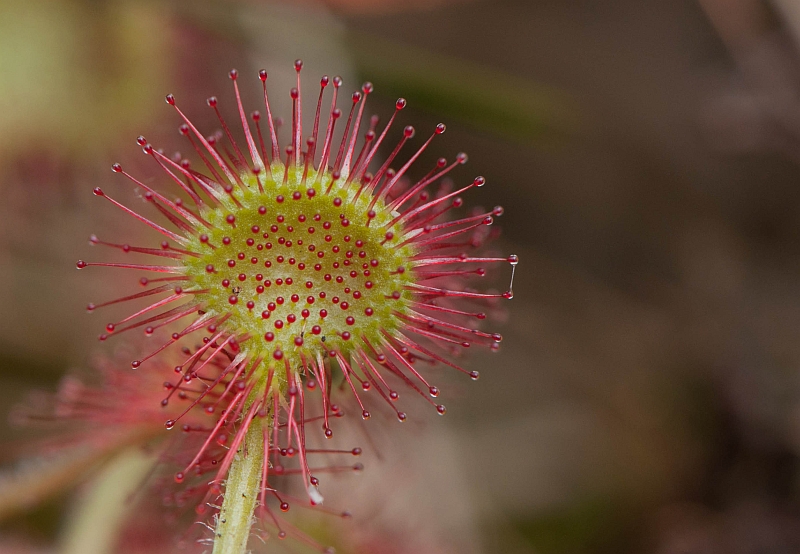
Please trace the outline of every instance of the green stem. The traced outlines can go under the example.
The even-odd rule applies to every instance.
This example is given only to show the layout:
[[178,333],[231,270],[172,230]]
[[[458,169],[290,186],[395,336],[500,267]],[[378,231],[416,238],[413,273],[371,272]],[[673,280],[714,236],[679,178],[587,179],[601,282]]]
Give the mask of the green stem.
[[223,502],[216,527],[213,554],[245,554],[256,505],[264,460],[263,431],[263,421],[269,419],[256,416],[250,423],[245,437],[232,463],[228,474]]

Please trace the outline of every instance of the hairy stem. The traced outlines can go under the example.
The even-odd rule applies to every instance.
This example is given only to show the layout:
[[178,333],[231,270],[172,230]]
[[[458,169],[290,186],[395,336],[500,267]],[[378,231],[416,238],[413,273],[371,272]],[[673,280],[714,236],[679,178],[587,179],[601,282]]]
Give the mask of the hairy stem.
[[255,417],[250,423],[244,440],[231,465],[228,475],[223,502],[216,527],[213,554],[245,554],[257,501],[264,458],[263,433],[263,421],[268,418]]

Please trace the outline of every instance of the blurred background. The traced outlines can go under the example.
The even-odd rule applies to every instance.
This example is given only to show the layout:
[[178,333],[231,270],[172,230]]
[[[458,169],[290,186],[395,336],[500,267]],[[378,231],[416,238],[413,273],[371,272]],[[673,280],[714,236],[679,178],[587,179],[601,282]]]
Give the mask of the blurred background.
[[[178,147],[177,121],[162,99],[173,91],[193,119],[213,129],[205,98],[216,93],[233,108],[228,69],[239,68],[245,102],[257,108],[259,67],[268,68],[276,113],[289,115],[293,59],[302,57],[308,84],[323,73],[343,75],[346,90],[368,79],[376,85],[367,110],[388,116],[398,95],[409,99],[402,120],[424,130],[444,120],[449,130],[426,154],[430,160],[465,150],[471,158],[462,179],[483,173],[490,185],[468,195],[467,204],[505,205],[497,248],[520,256],[512,301],[497,327],[505,336],[500,353],[475,355],[467,364],[483,374],[475,385],[453,375],[440,381],[449,414],[443,419],[418,410],[412,430],[372,428],[380,455],[358,479],[340,484],[352,490],[350,529],[330,526],[340,553],[440,552],[578,554],[609,553],[800,553],[800,42],[800,5],[794,0],[439,0],[328,0],[323,2],[88,0],[0,0],[0,416],[34,389],[53,390],[65,372],[89,364],[104,320],[85,315],[86,302],[122,295],[129,283],[74,271],[74,260],[89,256],[88,234],[118,238],[144,232],[92,198],[91,188],[110,185],[110,164],[143,165],[135,137],[140,133],[168,149]],[[0,552],[59,552],[87,483],[77,482],[60,493],[0,512]],[[0,492],[7,498],[25,467],[16,454],[30,432],[4,426]],[[149,163],[139,174],[156,175]]]

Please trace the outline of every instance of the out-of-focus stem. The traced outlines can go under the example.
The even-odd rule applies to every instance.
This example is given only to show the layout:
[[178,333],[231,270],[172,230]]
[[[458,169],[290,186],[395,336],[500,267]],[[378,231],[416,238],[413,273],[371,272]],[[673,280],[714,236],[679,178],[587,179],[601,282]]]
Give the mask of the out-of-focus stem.
[[128,501],[156,462],[155,458],[148,456],[138,447],[131,447],[110,459],[90,485],[88,490],[79,503],[77,512],[66,531],[63,544],[62,554],[106,554],[113,551],[121,529],[129,514],[130,506]]
[[224,498],[215,532],[213,554],[243,554],[246,549],[257,501],[264,458],[263,433],[262,429],[263,421],[269,418],[254,417],[250,423],[245,439],[231,465],[228,475]]

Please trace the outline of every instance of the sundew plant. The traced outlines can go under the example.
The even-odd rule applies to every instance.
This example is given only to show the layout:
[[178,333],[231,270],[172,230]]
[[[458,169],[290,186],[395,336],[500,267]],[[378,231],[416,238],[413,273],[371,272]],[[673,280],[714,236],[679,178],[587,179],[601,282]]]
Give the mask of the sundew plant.
[[[145,298],[153,301],[122,320],[107,324],[101,340],[138,329],[156,337],[166,329],[168,340],[131,364],[136,370],[179,341],[203,341],[199,347],[187,348],[166,389],[165,407],[180,393],[191,398],[189,409],[200,408],[216,418],[198,452],[175,478],[179,483],[191,476],[211,484],[200,510],[222,494],[221,506],[214,510],[214,553],[245,552],[254,513],[266,511],[274,490],[269,479],[286,471],[280,458],[288,454],[299,459],[298,474],[311,504],[322,504],[320,481],[308,459],[307,433],[332,437],[331,419],[339,409],[334,398],[341,387],[352,392],[365,420],[371,416],[362,396],[376,395],[403,421],[407,418],[397,388],[401,386],[426,399],[437,413],[445,414],[438,387],[427,378],[420,362],[445,365],[476,380],[479,373],[463,369],[455,360],[460,351],[474,347],[497,348],[502,336],[478,328],[486,315],[480,304],[513,297],[512,289],[499,293],[475,291],[469,284],[496,264],[511,264],[512,281],[517,256],[483,257],[478,252],[501,208],[455,216],[463,205],[462,194],[487,182],[480,175],[455,188],[441,180],[468,160],[463,153],[417,172],[414,162],[446,128],[440,123],[409,156],[404,151],[416,135],[409,125],[393,140],[393,125],[407,101],[398,99],[395,112],[380,130],[377,117],[364,121],[365,102],[374,88],[367,82],[337,107],[342,80],[322,76],[311,130],[302,127],[301,61],[296,61],[297,85],[291,90],[292,112],[289,144],[280,143],[267,92],[267,71],[260,71],[265,111],[247,114],[240,98],[237,71],[231,71],[241,135],[238,140],[222,115],[217,97],[206,101],[219,117],[221,131],[207,136],[195,127],[170,94],[165,98],[182,122],[179,129],[196,154],[193,159],[167,156],[141,136],[137,142],[163,173],[163,185],[151,186],[115,163],[111,169],[136,189],[164,218],[154,222],[100,188],[93,193],[164,236],[160,245],[139,247],[92,237],[90,242],[144,258],[136,263],[77,262],[77,268],[98,266],[144,272],[143,289],[121,298],[88,307],[91,312],[107,304]],[[165,422],[168,430],[180,425],[181,415]],[[223,455],[214,445],[223,436],[226,447]],[[308,417],[312,401],[321,415]],[[334,140],[335,131],[343,125],[342,140]],[[329,109],[324,99],[329,87],[332,91]],[[396,141],[382,158],[383,145]]]

